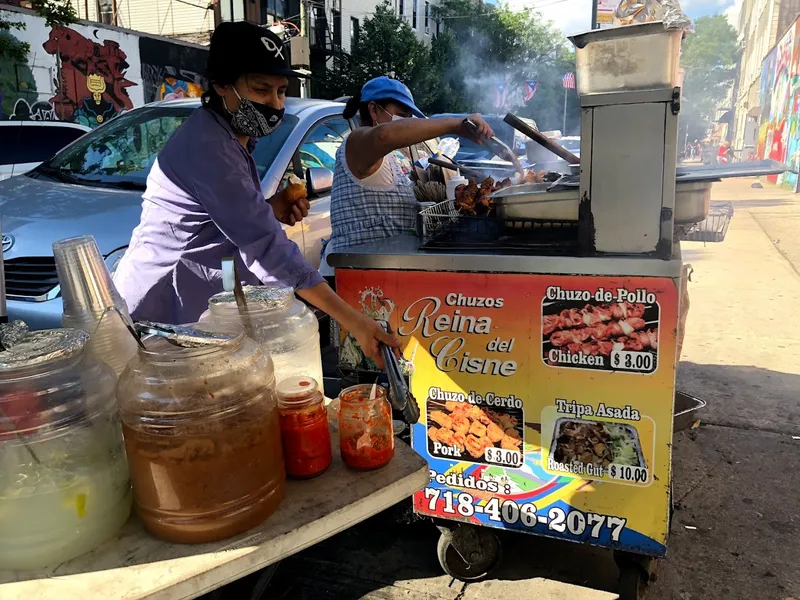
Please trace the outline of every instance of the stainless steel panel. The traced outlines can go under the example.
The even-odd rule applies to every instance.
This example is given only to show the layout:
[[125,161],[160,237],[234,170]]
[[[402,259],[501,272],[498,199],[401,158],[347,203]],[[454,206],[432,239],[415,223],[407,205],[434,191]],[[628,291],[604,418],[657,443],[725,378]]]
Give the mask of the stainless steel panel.
[[419,251],[420,240],[415,236],[401,235],[374,243],[362,245],[332,253],[328,258],[328,263],[335,268],[436,271],[490,273],[572,274],[576,275],[643,276],[680,278],[681,268],[680,245],[673,246],[673,256],[669,261],[645,256],[617,257],[581,257],[514,255],[466,252]]
[[584,94],[580,95],[581,106],[585,108],[601,106],[632,104],[639,104],[657,102],[672,102],[675,87],[662,87],[656,89],[625,91],[617,91],[604,93]]
[[[617,105],[592,108],[592,144],[590,194],[596,251],[608,253],[656,253],[661,237],[661,215],[667,180],[672,182],[674,195],[674,169],[667,177],[665,171],[665,123],[668,103],[647,103],[649,104]],[[581,196],[585,190],[582,185]]]

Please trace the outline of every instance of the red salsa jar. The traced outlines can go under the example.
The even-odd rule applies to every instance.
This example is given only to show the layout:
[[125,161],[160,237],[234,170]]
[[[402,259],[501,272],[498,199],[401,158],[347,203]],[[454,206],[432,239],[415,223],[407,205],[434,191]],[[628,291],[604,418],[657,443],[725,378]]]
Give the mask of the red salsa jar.
[[286,470],[288,476],[298,479],[312,478],[324,472],[332,463],[331,435],[329,429],[327,413],[324,404],[324,397],[315,379],[308,377],[291,377],[280,382],[277,387],[279,417]]
[[373,385],[369,384],[348,387],[340,393],[339,423],[340,449],[343,461],[350,467],[361,470],[377,469],[387,464],[394,457],[394,442],[392,413],[385,388],[376,385],[376,397],[371,398]]

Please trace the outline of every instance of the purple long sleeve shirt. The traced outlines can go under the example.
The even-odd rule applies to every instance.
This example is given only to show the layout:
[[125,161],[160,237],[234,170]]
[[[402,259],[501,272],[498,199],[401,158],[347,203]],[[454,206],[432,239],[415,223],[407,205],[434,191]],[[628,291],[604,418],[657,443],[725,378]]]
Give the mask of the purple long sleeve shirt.
[[130,244],[115,273],[114,280],[134,319],[179,324],[195,322],[207,307],[208,299],[222,290],[221,261],[226,256],[234,256],[244,283],[256,284],[277,281],[297,289],[307,289],[324,281],[319,272],[306,262],[298,246],[288,239],[261,190],[257,169],[251,154],[254,144],[245,150],[227,122],[211,110],[200,108],[169,139],[149,174],[143,199],[140,223],[133,232]]

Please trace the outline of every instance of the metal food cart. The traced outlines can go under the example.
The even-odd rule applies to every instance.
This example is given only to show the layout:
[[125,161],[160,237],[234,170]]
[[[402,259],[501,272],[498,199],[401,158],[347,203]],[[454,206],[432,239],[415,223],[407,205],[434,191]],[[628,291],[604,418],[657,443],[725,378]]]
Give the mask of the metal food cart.
[[[464,581],[484,577],[500,559],[500,544],[491,529],[506,529],[613,549],[620,569],[620,597],[636,599],[650,578],[652,559],[666,554],[671,511],[671,459],[681,267],[680,237],[707,215],[711,182],[721,176],[708,170],[676,169],[680,88],[665,85],[582,94],[580,175],[566,176],[555,187],[574,190],[574,218],[541,218],[547,192],[517,195],[513,189],[499,197],[495,216],[463,216],[450,201],[422,211],[418,235],[404,235],[334,253],[327,259],[336,269],[337,292],[348,302],[373,317],[387,320],[403,339],[412,390],[423,416],[412,428],[412,447],[429,461],[430,483],[414,495],[414,511],[437,519],[442,533],[438,546],[439,561],[447,573]],[[575,44],[587,48],[596,34],[600,41],[635,35],[658,36],[658,23],[587,34]],[[351,337],[342,331],[340,355],[349,368],[364,368]],[[526,206],[537,206],[536,218],[526,218]]]

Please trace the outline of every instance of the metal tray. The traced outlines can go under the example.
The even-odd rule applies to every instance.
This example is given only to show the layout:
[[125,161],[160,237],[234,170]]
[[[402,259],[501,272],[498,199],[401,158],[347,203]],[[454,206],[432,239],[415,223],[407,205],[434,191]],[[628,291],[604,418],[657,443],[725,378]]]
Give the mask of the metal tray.
[[676,392],[675,397],[673,423],[673,431],[681,431],[690,428],[697,418],[697,412],[706,406],[706,402],[695,397],[682,392]]
[[579,191],[573,187],[565,189],[562,187],[549,191],[553,184],[545,183],[543,184],[525,184],[506,187],[493,193],[491,197],[495,198],[497,215],[502,219],[550,219],[562,221],[578,221]]
[[678,166],[676,170],[676,181],[681,182],[691,181],[695,182],[704,181],[711,182],[726,178],[751,177],[781,174],[785,172],[794,172],[788,165],[772,159],[765,160],[713,165],[685,166],[687,165]]
[[633,466],[647,467],[643,454],[637,429],[630,424],[611,421],[594,421],[582,419],[578,419],[569,417],[561,417],[556,420],[553,433],[553,437],[551,441],[549,457],[554,457],[558,439],[560,436],[560,431],[564,424],[568,422],[572,423],[589,424],[595,425],[612,424],[620,426],[627,429],[634,440],[639,460],[639,465]]

